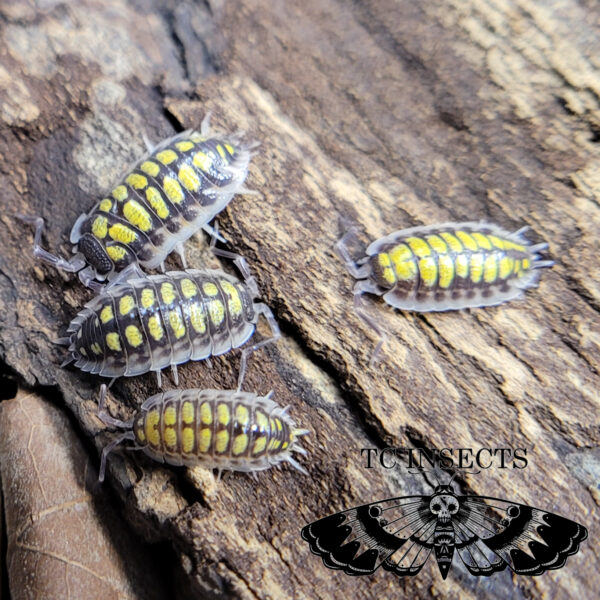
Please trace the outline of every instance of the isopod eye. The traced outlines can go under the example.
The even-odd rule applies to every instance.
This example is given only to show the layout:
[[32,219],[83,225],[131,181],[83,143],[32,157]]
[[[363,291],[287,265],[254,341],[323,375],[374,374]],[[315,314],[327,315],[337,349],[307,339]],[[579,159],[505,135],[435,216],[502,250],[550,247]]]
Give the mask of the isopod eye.
[[448,509],[450,512],[454,512],[458,509],[457,508],[456,504],[452,503],[451,502],[448,506]]
[[370,516],[375,518],[379,516],[382,512],[382,509],[378,506],[373,506],[369,508],[369,514]]
[[441,505],[438,503],[436,503],[432,505],[432,510],[435,512],[439,512],[441,509]]
[[520,511],[518,507],[516,506],[510,506],[507,511],[507,513],[509,516],[514,518],[514,517],[518,516]]

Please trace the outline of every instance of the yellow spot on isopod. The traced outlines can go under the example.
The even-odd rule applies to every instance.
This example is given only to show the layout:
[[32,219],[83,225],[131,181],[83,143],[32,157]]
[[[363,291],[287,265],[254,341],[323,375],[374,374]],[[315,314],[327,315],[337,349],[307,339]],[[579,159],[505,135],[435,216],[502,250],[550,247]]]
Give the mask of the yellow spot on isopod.
[[205,282],[203,285],[203,291],[209,296],[213,297],[218,295],[218,289],[216,285],[214,283],[210,282]]
[[166,203],[163,198],[159,190],[153,187],[149,187],[146,191],[146,197],[151,206],[156,213],[158,217],[162,219],[166,219],[169,215],[169,210]]
[[235,151],[234,147],[228,143],[225,143],[224,145],[226,149],[229,153],[231,155],[233,155]]
[[194,302],[189,305],[187,310],[193,328],[196,332],[201,334],[205,333],[206,329],[205,311],[202,303]]
[[225,311],[223,303],[219,300],[213,298],[209,303],[208,310],[210,319],[213,325],[218,326],[223,322],[225,315]]
[[413,260],[408,260],[403,262],[395,264],[395,268],[396,274],[398,279],[405,281],[409,281],[414,279],[417,273],[417,266]]
[[171,426],[175,425],[177,418],[177,412],[175,406],[170,405],[165,408],[163,418],[166,426]]
[[145,422],[145,426],[144,428],[146,437],[150,444],[157,447],[160,443],[160,435],[158,429],[158,425],[160,421],[160,416],[158,408],[154,408],[146,414]]
[[420,258],[432,255],[431,254],[431,249],[424,239],[413,237],[409,237],[406,241],[416,256]]
[[224,148],[219,143],[216,147],[217,151],[221,157],[221,158],[225,159],[226,158],[226,154]]
[[206,425],[210,425],[213,421],[213,417],[211,405],[209,402],[203,402],[200,407],[200,418],[202,423]]
[[288,441],[284,441],[282,445],[282,450],[284,450],[289,446],[289,442]]
[[150,288],[144,288],[141,293],[141,304],[144,309],[148,309],[153,306],[155,301],[155,297],[154,290]]
[[83,356],[87,357],[87,352],[84,347],[80,347],[79,349],[79,353]]
[[463,248],[462,244],[459,241],[454,235],[448,232],[443,232],[439,234],[446,242],[451,250],[456,253],[462,252]]
[[220,283],[222,289],[228,297],[228,308],[231,315],[235,317],[239,316],[241,314],[243,305],[241,300],[240,295],[236,287],[230,282],[226,280],[221,280]]
[[119,301],[119,310],[120,314],[124,316],[129,314],[135,307],[135,301],[132,295],[124,295]]
[[481,280],[483,273],[483,255],[480,253],[476,253],[471,255],[470,266],[470,278],[473,283],[477,283]]
[[270,450],[275,450],[279,448],[282,442],[279,439],[275,438],[271,438],[268,448]]
[[144,430],[140,428],[138,429],[133,429],[137,439],[137,440],[140,444],[144,444],[146,441],[146,436]]
[[162,325],[158,313],[151,316],[148,320],[148,329],[150,334],[154,340],[159,341],[163,338],[164,333]]
[[174,310],[169,312],[169,322],[176,339],[180,339],[185,335],[186,331],[181,315],[179,311]]
[[486,250],[492,250],[492,245],[488,237],[478,232],[473,232],[471,235],[476,241],[479,247]]
[[173,303],[176,297],[174,286],[169,282],[164,282],[161,286],[161,295],[162,299],[165,304],[169,305]]
[[235,419],[240,425],[245,426],[249,423],[249,412],[247,407],[238,403],[235,410]]
[[97,342],[95,342],[91,345],[91,349],[93,353],[97,355],[101,355],[102,354],[102,350],[100,346]]
[[163,435],[163,439],[167,448],[172,449],[176,448],[177,442],[177,435],[175,429],[171,427],[165,427]]
[[269,425],[269,421],[265,413],[261,412],[263,411],[255,410],[255,418],[260,431],[267,432]]
[[201,151],[199,151],[194,155],[193,160],[193,164],[197,167],[204,172],[208,172],[211,168],[213,162],[212,157]]
[[103,324],[105,324],[109,322],[114,318],[114,314],[111,305],[107,305],[102,308],[102,309],[100,313],[100,319]]
[[488,235],[488,238],[493,245],[495,247],[499,249],[505,249],[505,245],[504,241],[500,238],[496,236],[492,235]]
[[395,266],[408,260],[412,260],[414,257],[413,253],[409,247],[405,244],[398,244],[392,248],[389,252],[389,256],[392,262]]
[[212,433],[209,428],[203,428],[200,432],[199,438],[198,447],[200,453],[206,453],[209,448],[211,443]]
[[184,427],[181,434],[182,442],[182,451],[187,454],[191,453],[194,447],[195,440],[194,431],[191,427]]
[[225,404],[220,403],[217,407],[217,422],[225,426],[229,424],[231,416],[229,407]]
[[164,190],[167,195],[168,199],[173,203],[178,204],[183,201],[185,197],[182,189],[178,181],[171,177],[167,176],[163,178],[163,186]]
[[152,161],[144,161],[140,166],[140,170],[153,177],[156,177],[160,171],[160,166]]
[[165,165],[169,164],[177,159],[177,154],[173,150],[167,149],[156,154],[156,159]]
[[133,230],[126,226],[120,223],[117,223],[112,225],[109,229],[108,233],[112,239],[119,242],[123,244],[129,244],[133,242],[137,239],[137,235]]
[[478,251],[478,246],[475,240],[467,233],[463,231],[456,231],[456,235],[460,240],[466,248],[472,251]]
[[520,275],[521,269],[521,260],[519,259],[515,259],[514,264],[514,272],[516,275]]
[[225,452],[228,446],[229,441],[230,437],[228,430],[221,430],[216,433],[215,439],[215,449],[216,453],[221,454]]
[[197,295],[198,291],[196,284],[191,280],[187,278],[182,279],[180,284],[182,293],[184,298],[188,299],[193,297]]
[[193,142],[189,141],[190,140],[186,140],[178,142],[174,145],[182,152],[186,152],[193,148],[194,146]]
[[192,424],[194,420],[194,404],[188,401],[185,401],[182,406],[182,419],[183,423],[188,424]]
[[265,450],[267,443],[267,437],[265,436],[261,436],[255,440],[252,450],[252,454],[256,455],[261,453]]
[[123,207],[123,213],[126,219],[134,226],[144,232],[149,231],[152,227],[152,220],[150,214],[140,203],[135,200],[128,200]]
[[130,345],[135,348],[139,347],[143,342],[143,337],[138,327],[134,325],[128,325],[125,330],[125,335]]
[[528,258],[524,258],[522,261],[522,265],[524,270],[528,270],[530,268],[531,264],[530,260]]
[[381,274],[383,278],[387,283],[392,284],[396,282],[396,277],[391,266],[391,259],[387,253],[380,253],[377,258],[378,263],[381,268]]
[[92,232],[95,237],[102,239],[106,237],[108,229],[108,221],[106,217],[102,216],[97,216],[92,225]]
[[126,254],[126,249],[120,246],[107,246],[106,250],[109,256],[113,261],[117,261],[123,259]]
[[443,289],[447,289],[451,284],[454,278],[454,263],[451,257],[447,254],[443,254],[439,256],[439,287]]
[[200,179],[197,174],[195,170],[189,165],[185,164],[180,167],[178,174],[179,179],[184,187],[190,191],[194,192],[198,190],[200,186]]
[[275,418],[275,422],[277,430],[280,432],[282,431],[283,427],[282,422],[279,418]]
[[127,188],[123,185],[118,185],[112,192],[112,196],[118,201],[122,201],[126,199],[128,195]]
[[232,449],[232,453],[234,456],[238,456],[244,453],[248,447],[249,439],[247,434],[242,433],[238,435],[234,438]]
[[500,260],[499,273],[500,278],[505,279],[512,273],[513,267],[513,260],[511,257],[505,256]]
[[468,274],[469,266],[467,257],[464,253],[462,254],[458,254],[455,258],[455,263],[456,273],[459,277],[466,278]]
[[105,212],[110,212],[110,211],[112,207],[112,202],[110,199],[106,198],[100,202],[99,206],[99,210]]
[[498,275],[498,269],[497,258],[495,254],[491,254],[486,257],[484,262],[483,273],[483,278],[486,283],[491,283],[495,281]]
[[426,286],[430,287],[436,284],[437,276],[437,266],[435,260],[431,257],[425,257],[419,260],[419,270],[421,279]]
[[434,234],[426,236],[426,240],[433,250],[439,254],[443,254],[447,252],[448,248],[445,242],[437,235]]
[[144,189],[148,185],[148,181],[146,177],[138,173],[132,173],[125,180],[127,184],[136,189]]
[[116,332],[111,332],[106,335],[106,342],[108,347],[112,350],[116,352],[121,351],[121,346],[119,336]]

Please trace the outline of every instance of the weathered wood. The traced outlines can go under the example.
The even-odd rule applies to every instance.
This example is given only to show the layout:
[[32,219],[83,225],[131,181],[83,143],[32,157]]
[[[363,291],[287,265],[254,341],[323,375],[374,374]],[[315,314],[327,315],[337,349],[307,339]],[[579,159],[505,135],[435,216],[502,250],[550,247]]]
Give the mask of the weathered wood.
[[[290,404],[293,417],[314,432],[306,441],[308,478],[287,468],[250,477],[235,474],[216,484],[203,469],[169,469],[132,454],[110,460],[110,479],[138,533],[149,540],[170,540],[193,587],[220,597],[387,597],[401,590],[410,596],[489,597],[588,596],[598,587],[598,367],[600,287],[596,260],[600,227],[599,77],[597,9],[574,1],[509,0],[425,2],[306,0],[299,2],[129,3],[114,1],[52,4],[42,13],[32,3],[16,2],[2,6],[4,44],[0,66],[0,178],[4,207],[0,259],[0,348],[2,360],[30,386],[57,386],[80,426],[100,449],[111,437],[95,416],[98,380],[71,369],[58,370],[63,351],[52,344],[90,294],[74,279],[35,261],[27,254],[32,232],[11,217],[16,212],[42,215],[47,221],[46,247],[67,254],[70,225],[143,149],[142,132],[156,140],[198,123],[209,110],[218,130],[247,130],[247,137],[262,142],[247,183],[262,196],[238,196],[217,220],[232,247],[246,256],[286,335],[280,343],[251,358],[245,389],[265,392],[273,388],[279,404]],[[591,537],[562,570],[537,578],[516,578],[505,572],[481,581],[468,575],[441,580],[433,564],[402,582],[383,572],[359,580],[325,569],[298,536],[301,526],[321,515],[382,497],[427,489],[418,477],[364,469],[359,450],[366,446],[415,446],[435,447],[527,447],[530,464],[524,472],[493,470],[465,478],[464,491],[505,497],[558,512],[587,525]],[[530,239],[548,241],[556,264],[522,300],[496,308],[426,315],[395,312],[375,298],[366,299],[369,311],[390,335],[380,362],[371,370],[367,366],[376,337],[351,311],[353,282],[331,248],[349,222],[360,227],[357,256],[370,239],[420,223],[485,219],[511,229],[531,225]],[[213,360],[213,368],[193,363],[180,368],[181,387],[234,387],[239,359],[235,352]],[[116,383],[111,410],[124,418],[156,389],[152,375]],[[200,238],[188,243],[189,264],[219,266]]]

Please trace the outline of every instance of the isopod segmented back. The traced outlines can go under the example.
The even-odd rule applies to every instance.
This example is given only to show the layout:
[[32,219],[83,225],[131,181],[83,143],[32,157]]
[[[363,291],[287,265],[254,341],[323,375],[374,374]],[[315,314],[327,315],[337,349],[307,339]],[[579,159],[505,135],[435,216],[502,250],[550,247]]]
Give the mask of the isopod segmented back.
[[342,243],[338,245],[353,275],[359,280],[355,287],[355,295],[365,292],[382,295],[387,303],[399,309],[426,312],[495,305],[520,296],[523,290],[537,283],[539,268],[553,265],[552,261],[541,260],[537,253],[546,248],[547,244],[532,245],[522,236],[523,230],[512,234],[495,225],[475,222],[464,222],[417,227],[395,232],[372,243],[367,249],[367,256],[356,264],[351,261]]
[[104,422],[128,430],[104,449],[99,478],[104,479],[106,457],[111,450],[125,439],[133,440],[135,445],[156,460],[175,465],[202,465],[206,467],[239,471],[261,471],[286,460],[303,473],[307,473],[292,457],[293,451],[305,454],[297,439],[309,431],[297,428],[285,409],[278,406],[269,395],[262,397],[252,393],[230,390],[203,390],[197,389],[173,390],[155,395],[146,400],[132,420],[126,423],[116,420],[106,413],[104,405],[106,386],[102,386],[99,415]]
[[237,135],[220,137],[210,134],[206,118],[200,131],[186,131],[162,142],[140,161],[106,197],[97,202],[89,212],[82,214],[73,226],[70,237],[75,255],[68,261],[44,251],[40,245],[43,223],[42,219],[24,218],[37,224],[34,252],[37,256],[61,269],[79,273],[81,280],[88,286],[93,279],[104,280],[109,279],[129,265],[134,263],[149,269],[157,268],[175,248],[183,255],[183,242],[208,224],[230,201],[235,193],[247,191],[243,187],[254,145],[241,143]]
[[[260,314],[264,314],[272,329],[274,337],[254,345],[253,349],[280,336],[277,324],[268,306],[252,300],[259,294],[252,277],[243,282],[219,270],[187,270],[151,276],[138,275],[112,284],[88,303],[69,325],[69,350],[76,366],[84,371],[106,377],[133,376],[152,371],[159,373],[163,368],[224,353],[245,343],[253,333]],[[243,366],[239,374],[243,378]]]

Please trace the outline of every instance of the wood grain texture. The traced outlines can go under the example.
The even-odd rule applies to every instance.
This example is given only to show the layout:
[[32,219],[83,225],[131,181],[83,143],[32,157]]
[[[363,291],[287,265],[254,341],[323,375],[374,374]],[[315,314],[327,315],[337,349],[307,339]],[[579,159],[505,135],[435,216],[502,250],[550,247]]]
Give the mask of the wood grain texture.
[[[318,0],[261,2],[87,2],[72,3],[7,3],[2,7],[4,48],[0,56],[0,179],[3,201],[0,265],[0,356],[28,386],[56,386],[81,427],[100,449],[111,438],[95,415],[99,380],[59,366],[63,351],[52,344],[90,295],[75,279],[34,261],[27,253],[33,233],[11,216],[18,212],[43,216],[47,221],[46,248],[68,255],[71,224],[143,151],[142,132],[156,140],[197,124],[209,110],[219,131],[245,130],[247,138],[261,143],[247,182],[260,196],[237,196],[217,220],[230,245],[248,258],[262,293],[284,330],[282,342],[251,357],[245,389],[264,393],[273,387],[277,401],[313,433],[306,439],[308,478],[286,467],[251,477],[234,474],[217,484],[203,469],[168,469],[135,454],[112,457],[109,477],[131,522],[146,540],[167,540],[176,549],[191,589],[218,597],[390,597],[399,593],[414,597],[550,597],[587,596],[598,587],[598,501],[600,278],[596,264],[600,226],[600,95],[598,10],[592,2],[511,0],[415,2]],[[418,476],[364,469],[359,448],[382,446],[527,447],[530,464],[524,472],[493,470],[463,479],[463,491],[505,497],[557,512],[588,526],[590,539],[562,570],[536,578],[514,577],[505,572],[479,580],[458,569],[443,582],[431,563],[416,577],[400,581],[383,572],[359,580],[325,569],[299,538],[300,527],[319,516],[376,498],[429,490]],[[347,224],[359,226],[355,255],[360,256],[369,241],[395,230],[420,224],[485,219],[512,230],[528,224],[532,241],[547,241],[556,264],[522,300],[494,308],[429,315],[395,312],[378,299],[365,298],[369,312],[389,334],[380,363],[367,368],[376,337],[352,312],[352,280],[332,249]],[[180,387],[234,387],[240,355],[234,352],[206,363],[180,367]],[[156,389],[153,375],[116,383],[109,407],[123,419]],[[187,244],[190,266],[228,266],[213,259],[200,236]]]

